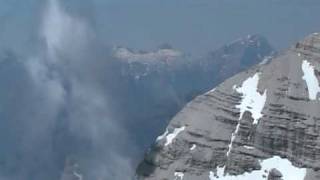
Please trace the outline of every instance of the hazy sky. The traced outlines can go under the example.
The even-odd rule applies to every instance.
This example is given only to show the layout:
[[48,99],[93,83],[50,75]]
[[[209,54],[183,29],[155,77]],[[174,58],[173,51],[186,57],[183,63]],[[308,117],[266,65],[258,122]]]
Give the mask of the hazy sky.
[[[120,45],[138,49],[154,49],[159,45],[167,42],[180,49],[194,53],[203,53],[211,49],[218,47],[235,39],[250,34],[260,34],[266,36],[276,48],[283,48],[304,37],[305,35],[315,31],[320,31],[320,23],[319,19],[320,5],[320,1],[316,0],[90,0],[63,0],[68,10],[81,14],[90,21],[98,33],[99,38],[109,45]],[[23,1],[13,0],[0,0],[0,44],[9,39],[12,42],[5,42],[6,45],[14,43],[14,39],[21,45],[21,40],[27,41],[29,37],[28,29],[32,29],[36,28],[37,17],[42,9],[43,0],[27,0]]]
[[[248,34],[260,34],[266,36],[275,47],[280,48],[286,47],[311,32],[320,31],[320,23],[319,18],[320,0],[174,0],[24,0],[0,0],[0,121],[0,141],[3,145],[0,151],[0,165],[7,167],[0,169],[0,179],[23,179],[27,176],[33,177],[33,172],[37,172],[32,179],[47,179],[48,173],[59,176],[63,166],[65,158],[73,153],[85,161],[90,175],[102,177],[111,177],[115,180],[127,179],[134,173],[133,160],[137,147],[126,130],[113,102],[117,100],[109,95],[109,91],[117,91],[117,81],[113,84],[118,61],[113,58],[107,47],[121,45],[136,49],[153,49],[164,43],[170,43],[176,48],[199,55]],[[52,176],[51,179],[58,179]]]
[[95,0],[100,2],[97,7],[99,27],[99,30],[106,34],[107,41],[132,47],[151,48],[167,41],[176,47],[195,52],[204,52],[211,49],[248,34],[260,34],[266,36],[276,48],[283,48],[305,36],[307,34],[316,31],[320,31],[320,23],[319,19],[320,5],[320,1],[314,0],[206,0],[111,0],[107,1]]

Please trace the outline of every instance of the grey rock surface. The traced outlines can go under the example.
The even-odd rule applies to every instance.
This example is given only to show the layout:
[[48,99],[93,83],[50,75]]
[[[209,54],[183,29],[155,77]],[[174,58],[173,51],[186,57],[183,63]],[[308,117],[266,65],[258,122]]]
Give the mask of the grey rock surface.
[[[317,86],[320,79],[320,34],[314,33],[265,64],[256,66],[246,71],[240,73],[220,84],[216,89],[197,97],[172,119],[167,129],[167,136],[158,139],[154,145],[147,153],[144,160],[137,169],[137,177],[141,180],[166,180],[177,178],[176,172],[183,173],[183,180],[195,180],[222,179],[228,176],[238,179],[242,175],[263,171],[263,175],[256,179],[280,179],[272,175],[281,173],[284,180],[294,180],[286,178],[288,173],[305,172],[300,180],[319,180],[320,160],[320,104],[318,91],[314,100],[310,95],[314,88],[307,84],[306,75],[301,66],[305,62],[310,63],[313,68],[314,81],[312,85]],[[298,170],[287,172],[276,168],[279,173],[272,169],[268,176],[268,170],[263,170],[264,162],[275,157],[280,157],[280,161],[289,160],[289,165]],[[253,80],[255,76],[258,77],[257,94],[245,104],[243,115],[240,106],[249,95],[244,93],[239,93],[239,88],[244,88],[245,82],[249,79]],[[265,101],[262,106],[260,118],[255,108],[259,98],[263,98],[265,92]],[[186,127],[183,131],[178,133],[168,146],[169,135],[174,135],[176,128]],[[216,176],[223,166],[223,177]],[[277,166],[276,162],[268,166]],[[299,176],[293,178],[299,179]]]
[[268,180],[282,180],[281,176],[282,177],[283,176],[281,172],[278,170],[274,168],[272,170],[271,168],[271,172],[270,170],[268,177]]

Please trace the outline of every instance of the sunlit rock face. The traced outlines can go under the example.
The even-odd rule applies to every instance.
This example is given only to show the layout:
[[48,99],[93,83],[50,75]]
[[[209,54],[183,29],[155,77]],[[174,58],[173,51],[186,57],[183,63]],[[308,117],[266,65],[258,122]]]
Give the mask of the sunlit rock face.
[[144,160],[137,169],[137,177],[141,180],[152,180],[177,179],[177,173],[184,174],[178,178],[185,180],[261,180],[265,179],[272,180],[319,180],[320,158],[320,110],[319,92],[320,68],[320,35],[316,33],[309,36],[288,50],[280,54],[267,63],[263,63],[236,75],[222,83],[213,90],[196,98],[172,119],[167,129],[167,134],[173,133],[176,128],[186,127],[172,141],[171,145],[165,146],[166,141],[157,141],[147,153]]

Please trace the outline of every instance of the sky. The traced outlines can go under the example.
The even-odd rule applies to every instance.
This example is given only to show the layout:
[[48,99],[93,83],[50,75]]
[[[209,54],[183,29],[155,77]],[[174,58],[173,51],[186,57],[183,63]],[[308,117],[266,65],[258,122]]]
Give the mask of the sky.
[[109,41],[126,46],[141,48],[152,48],[164,42],[168,42],[175,47],[180,48],[189,52],[202,53],[249,34],[260,34],[267,37],[272,45],[279,49],[285,48],[294,42],[304,37],[305,35],[315,31],[320,31],[320,24],[318,19],[318,15],[320,7],[320,2],[315,0],[250,0],[163,0],[159,1],[141,0],[129,1],[123,0],[111,1],[102,1],[97,12],[104,14],[98,17],[101,31],[110,33]]
[[[320,2],[316,0],[229,0],[110,0],[65,0],[63,2],[69,11],[85,18],[91,23],[102,42],[114,46],[124,46],[136,49],[156,49],[160,44],[169,43],[174,47],[193,54],[200,55],[241,37],[251,34],[259,34],[265,36],[275,48],[280,49],[286,48],[306,35],[313,32],[320,31],[320,24],[318,18],[318,14],[320,7]],[[21,41],[29,42],[33,37],[28,31],[34,32],[39,14],[43,9],[42,7],[45,1],[37,0],[26,0],[22,2],[17,0],[0,0],[0,23],[2,27],[0,30],[0,40],[2,44],[8,45],[12,44],[16,48],[23,45]]]

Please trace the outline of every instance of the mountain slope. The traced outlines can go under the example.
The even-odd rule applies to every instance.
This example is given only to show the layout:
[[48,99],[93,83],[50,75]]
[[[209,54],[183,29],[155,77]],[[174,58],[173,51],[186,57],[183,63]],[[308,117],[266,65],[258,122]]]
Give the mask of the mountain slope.
[[319,179],[320,173],[315,170],[320,170],[320,106],[319,95],[320,89],[319,85],[320,71],[320,35],[316,33],[309,36],[265,65],[258,65],[229,79],[221,84],[215,89],[195,99],[173,118],[164,134],[158,137],[155,144],[146,155],[145,159],[138,168],[137,173],[138,179],[151,180],[163,180],[167,179],[184,180],[201,180],[205,179],[212,180],[218,179],[225,180],[257,180],[261,179],[280,180],[314,180]]

